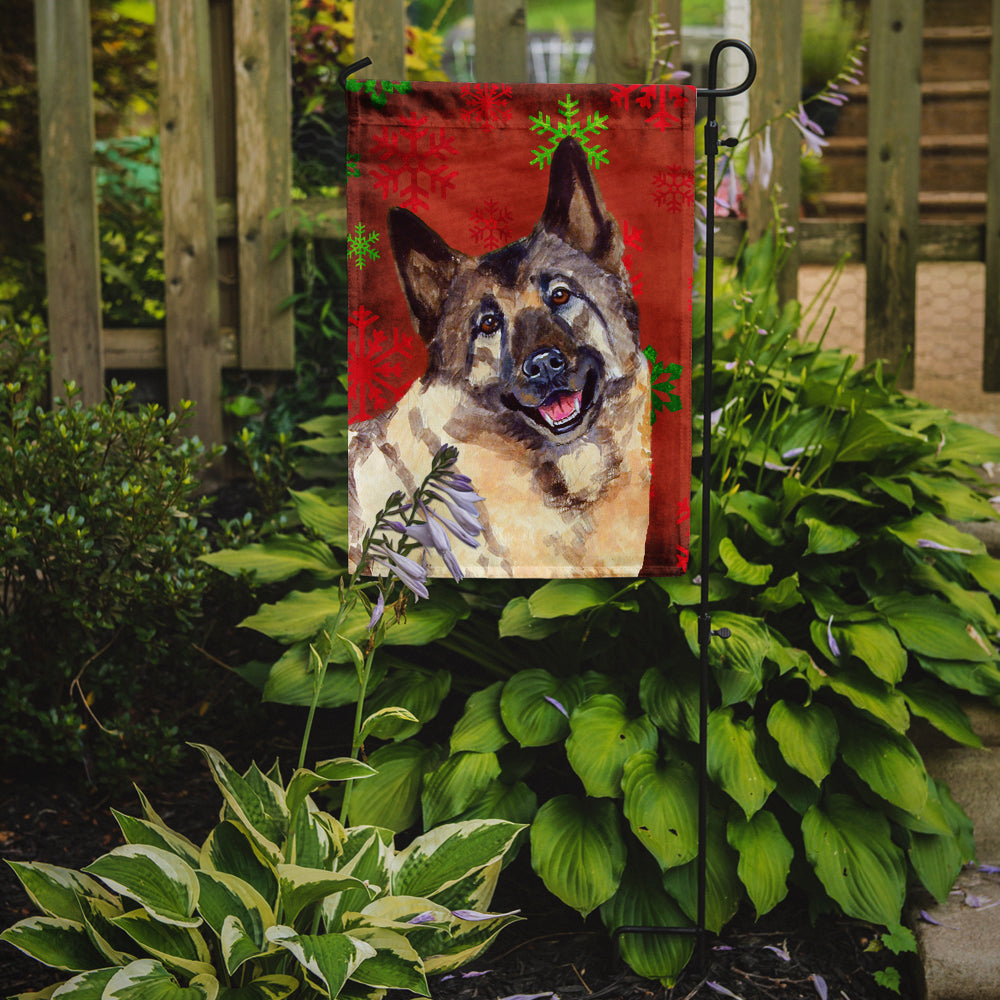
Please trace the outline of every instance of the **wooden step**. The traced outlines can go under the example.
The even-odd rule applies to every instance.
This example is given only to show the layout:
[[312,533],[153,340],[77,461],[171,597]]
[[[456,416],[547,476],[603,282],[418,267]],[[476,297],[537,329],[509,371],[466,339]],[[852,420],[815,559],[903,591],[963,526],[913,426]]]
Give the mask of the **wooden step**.
[[924,28],[953,25],[959,20],[966,25],[989,25],[991,21],[991,0],[924,0]]
[[988,80],[990,75],[990,51],[992,32],[990,25],[977,25],[968,27],[944,26],[925,28],[923,35],[923,52],[921,66],[921,78],[926,83],[962,80]]
[[[921,219],[931,220],[946,219],[950,221],[959,221],[980,223],[985,219],[986,201],[986,192],[919,192],[919,210]],[[830,192],[817,196],[816,201],[826,217],[863,220],[866,215],[867,197],[863,191],[848,192]]]
[[[922,84],[921,135],[945,135],[952,132],[959,122],[964,133],[986,133],[988,129],[989,101],[990,91],[989,80],[937,81]],[[847,89],[849,100],[842,110],[836,131],[837,136],[867,135],[869,86],[864,83]]]

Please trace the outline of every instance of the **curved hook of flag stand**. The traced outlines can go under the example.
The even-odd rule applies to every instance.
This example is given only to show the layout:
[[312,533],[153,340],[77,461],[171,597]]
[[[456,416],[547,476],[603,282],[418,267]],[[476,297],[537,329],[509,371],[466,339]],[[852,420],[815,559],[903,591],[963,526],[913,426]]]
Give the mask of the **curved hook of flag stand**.
[[[694,927],[620,926],[611,936],[618,947],[623,934],[694,934],[697,938],[698,965],[703,972],[706,968],[706,925],[708,776],[707,771],[707,725],[709,690],[709,647],[713,636],[726,640],[730,634],[729,629],[712,630],[709,606],[709,546],[711,511],[709,492],[711,469],[711,428],[713,321],[715,189],[715,162],[721,145],[732,147],[739,141],[735,138],[719,139],[719,126],[715,116],[717,98],[735,96],[748,90],[756,78],[757,67],[755,55],[747,43],[734,39],[723,39],[714,46],[709,59],[708,87],[697,91],[697,96],[707,98],[707,117],[704,134],[707,165],[706,222],[705,254],[706,258],[702,473],[702,496],[699,628],[700,672],[699,721],[699,791],[698,814],[699,849],[697,860],[697,918]],[[717,88],[718,60],[725,48],[736,48],[744,53],[748,66],[746,78],[737,87]]]
[[[730,636],[729,629],[712,630],[709,608],[709,565],[710,505],[708,501],[711,463],[712,333],[713,327],[715,163],[721,145],[735,146],[739,140],[731,137],[720,141],[716,110],[716,99],[739,95],[748,90],[756,78],[757,67],[755,55],[747,43],[734,39],[724,39],[717,43],[710,54],[708,75],[709,87],[697,89],[697,97],[707,99],[707,118],[704,135],[707,164],[707,220],[705,244],[706,262],[703,415],[701,554],[701,586],[699,620],[699,644],[701,657],[699,713],[699,792],[698,815],[699,844],[697,876],[697,919],[694,927],[622,926],[615,929],[611,936],[617,947],[623,934],[692,934],[697,936],[699,965],[703,971],[706,967],[705,926],[707,867],[707,817],[708,795],[707,760],[707,724],[709,689],[708,651],[713,636],[724,639]],[[718,60],[726,48],[736,48],[744,53],[749,67],[746,77],[737,87],[717,88]],[[351,75],[372,63],[371,58],[365,57],[340,70],[337,84],[346,92],[346,82]]]

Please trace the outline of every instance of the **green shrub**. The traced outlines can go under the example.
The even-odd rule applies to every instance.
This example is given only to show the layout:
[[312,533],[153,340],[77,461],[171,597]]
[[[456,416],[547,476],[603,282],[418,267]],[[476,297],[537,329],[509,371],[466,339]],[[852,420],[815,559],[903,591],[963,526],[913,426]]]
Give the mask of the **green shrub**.
[[59,989],[60,995],[86,997],[181,997],[241,1000],[326,997],[379,998],[390,988],[428,997],[427,974],[451,971],[477,957],[517,913],[487,913],[502,862],[522,828],[502,821],[450,824],[397,850],[389,830],[360,826],[347,829],[314,803],[310,795],[330,783],[371,778],[372,768],[351,758],[339,758],[296,770],[285,786],[276,766],[265,774],[255,765],[241,775],[216,751],[202,746],[225,805],[220,820],[201,846],[168,827],[141,795],[144,819],[115,813],[127,842],[79,872],[47,864],[16,862],[10,865],[41,913],[5,930],[0,938],[54,969],[76,974]]
[[83,407],[72,384],[50,410],[38,405],[44,395],[45,357],[40,351],[41,326],[0,323],[0,629],[0,669],[3,675],[0,739],[5,757],[62,764],[82,757],[90,768],[109,772],[151,755],[175,753],[176,735],[166,714],[157,713],[157,682],[165,686],[191,662],[186,640],[196,626],[207,575],[197,559],[207,548],[206,533],[197,520],[205,505],[193,498],[208,454],[202,444],[184,433],[188,405],[178,414],[165,414],[156,406],[129,408],[130,386],[113,385],[104,403]]

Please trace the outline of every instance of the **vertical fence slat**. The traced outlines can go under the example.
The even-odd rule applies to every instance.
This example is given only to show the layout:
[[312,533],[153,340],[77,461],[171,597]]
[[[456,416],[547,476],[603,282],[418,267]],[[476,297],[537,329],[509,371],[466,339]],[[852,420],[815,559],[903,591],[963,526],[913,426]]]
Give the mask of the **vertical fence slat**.
[[[293,313],[280,305],[292,294],[293,278],[288,213],[283,211],[291,201],[290,72],[290,9],[287,0],[256,0],[234,4],[234,60],[236,89],[237,209],[240,293],[239,334],[240,363],[244,369],[290,369],[294,367]],[[275,257],[274,250],[284,240],[286,247]]]
[[918,249],[922,31],[924,3],[911,0],[872,0],[870,16],[868,156],[867,160],[866,263],[867,274],[865,360],[886,359],[894,370],[900,366],[900,388],[913,387],[916,308],[916,266]]
[[[750,128],[755,131],[768,121],[797,106],[801,97],[801,62],[802,6],[799,0],[763,0],[751,6],[751,40],[761,71],[749,92]],[[774,156],[774,169],[766,191],[756,182],[750,189],[747,200],[748,230],[751,239],[759,239],[774,219],[772,201],[776,199],[781,208],[781,224],[792,229],[793,245],[777,278],[778,293],[782,301],[797,298],[799,258],[799,227],[801,135],[792,122],[782,118],[772,125],[772,145]],[[731,123],[730,131],[734,133],[740,122]]]
[[1000,0],[993,0],[992,12],[991,72],[990,95],[986,234],[985,258],[986,262],[986,289],[983,370],[983,390],[991,392],[1000,391]]
[[670,39],[675,43],[669,57],[675,71],[682,70],[683,53],[682,34],[682,5],[681,0],[654,0],[657,20],[661,23],[665,22],[676,34],[668,38],[668,48]]
[[164,265],[166,280],[166,342],[168,395],[171,405],[185,398],[198,403],[191,430],[204,441],[215,443],[222,441],[220,384],[218,268],[209,20],[207,0],[161,0],[157,5],[156,35],[159,84],[161,157],[164,225]]
[[358,79],[379,79],[402,80],[406,78],[405,63],[405,49],[406,5],[405,0],[358,0],[355,4],[355,52],[358,59],[368,55],[373,64],[355,74]]
[[35,0],[42,165],[44,184],[44,219],[50,351],[52,355],[52,391],[61,396],[64,381],[74,380],[81,389],[80,399],[86,404],[98,403],[103,397],[103,353],[101,339],[100,280],[93,125],[91,38],[88,0]]
[[474,71],[476,80],[508,83],[523,82],[527,79],[527,46],[525,0],[474,0],[475,42],[475,56]]
[[595,0],[595,50],[594,55],[597,83],[641,83],[646,79],[649,58],[649,19],[651,11],[651,0]]

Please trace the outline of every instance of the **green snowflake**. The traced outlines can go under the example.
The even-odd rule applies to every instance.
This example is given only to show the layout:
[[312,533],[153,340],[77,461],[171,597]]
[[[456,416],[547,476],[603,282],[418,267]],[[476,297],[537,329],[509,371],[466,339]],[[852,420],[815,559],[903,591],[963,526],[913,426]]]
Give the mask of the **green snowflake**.
[[352,153],[348,152],[346,159],[346,177],[361,177],[360,157],[360,153]]
[[379,251],[373,247],[379,239],[379,232],[365,233],[365,223],[359,222],[356,227],[354,233],[348,233],[347,240],[349,247],[347,255],[349,260],[353,255],[356,264],[359,269],[363,268],[368,262],[379,259]]
[[655,424],[658,412],[665,409],[669,412],[676,412],[682,408],[683,404],[679,396],[672,390],[676,389],[673,381],[682,375],[683,369],[680,364],[674,363],[664,366],[662,362],[657,359],[657,350],[650,344],[644,349],[644,353],[651,366],[650,378],[651,384],[651,424]]
[[370,80],[363,81],[352,78],[348,78],[345,85],[348,92],[363,93],[375,107],[386,107],[390,94],[397,93],[409,93],[412,89],[412,82],[408,81]]
[[579,102],[567,93],[565,100],[558,102],[563,121],[555,121],[547,114],[540,113],[529,118],[531,132],[549,137],[549,142],[531,150],[534,155],[530,163],[542,169],[551,164],[552,156],[563,138],[572,137],[579,141],[587,156],[591,168],[596,170],[603,164],[608,164],[608,149],[590,141],[594,135],[609,128],[607,123],[609,116],[596,113],[588,115],[585,122],[575,120],[580,113]]

